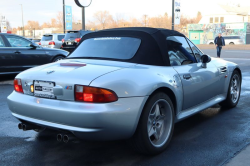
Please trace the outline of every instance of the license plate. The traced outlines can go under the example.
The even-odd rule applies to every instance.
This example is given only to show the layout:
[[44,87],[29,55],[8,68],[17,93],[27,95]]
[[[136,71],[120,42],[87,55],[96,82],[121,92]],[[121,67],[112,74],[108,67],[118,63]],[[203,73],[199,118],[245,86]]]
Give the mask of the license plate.
[[72,42],[68,42],[68,45],[72,45]]
[[43,81],[35,80],[34,83],[34,96],[38,97],[49,98],[54,99],[55,97],[54,93],[53,92],[53,88],[55,85],[55,83],[53,82],[47,81]]

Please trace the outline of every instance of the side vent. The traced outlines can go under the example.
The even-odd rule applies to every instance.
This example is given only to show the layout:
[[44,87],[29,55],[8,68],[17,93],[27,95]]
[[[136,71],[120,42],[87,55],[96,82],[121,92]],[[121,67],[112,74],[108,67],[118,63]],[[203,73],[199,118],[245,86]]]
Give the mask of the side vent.
[[225,67],[220,67],[220,72],[222,73],[226,73],[227,71],[227,67],[223,66]]

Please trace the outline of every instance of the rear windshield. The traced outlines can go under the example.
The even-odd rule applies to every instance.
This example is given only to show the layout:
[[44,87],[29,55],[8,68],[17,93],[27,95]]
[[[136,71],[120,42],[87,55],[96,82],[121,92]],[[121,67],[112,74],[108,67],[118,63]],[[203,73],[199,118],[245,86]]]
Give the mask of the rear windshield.
[[61,41],[64,37],[66,35],[58,35],[57,39],[58,37],[58,41]]
[[141,40],[137,38],[125,37],[102,37],[98,38],[91,38],[83,41],[77,48],[68,58],[89,58],[93,59],[97,58],[112,59],[118,59],[125,60],[130,59],[134,56],[138,49],[141,43]]
[[66,34],[64,39],[66,40],[71,39],[80,38],[80,32],[78,31],[71,31],[67,33]]
[[40,39],[34,39],[31,41],[36,42],[40,42]]
[[41,40],[42,41],[51,41],[52,39],[52,35],[44,35]]

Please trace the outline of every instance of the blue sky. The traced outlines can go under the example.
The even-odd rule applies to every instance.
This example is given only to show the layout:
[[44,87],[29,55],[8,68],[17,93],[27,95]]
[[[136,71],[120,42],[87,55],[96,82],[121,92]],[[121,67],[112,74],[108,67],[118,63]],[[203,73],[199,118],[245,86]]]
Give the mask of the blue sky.
[[[126,18],[134,17],[141,18],[145,13],[149,16],[155,16],[164,14],[166,12],[171,16],[171,8],[172,0],[93,0],[91,5],[86,9],[86,20],[93,20],[93,14],[98,11],[103,10],[107,10],[113,15],[122,15]],[[6,19],[10,21],[12,27],[22,26],[21,17],[21,8],[20,4],[24,5],[23,6],[24,16],[24,21],[25,25],[28,20],[38,21],[41,23],[50,21],[51,18],[55,18],[58,12],[62,10],[62,0],[0,0],[0,15],[5,15]],[[182,14],[192,17],[196,16],[197,12],[200,11],[205,15],[210,13],[211,11],[218,10],[217,4],[218,0],[182,0],[181,4],[181,8]],[[74,0],[65,0],[66,5],[72,6],[73,15],[75,16],[76,20],[81,20],[81,9],[75,4]],[[245,0],[234,0],[235,2],[250,3]],[[231,0],[220,0],[220,2],[227,2]]]

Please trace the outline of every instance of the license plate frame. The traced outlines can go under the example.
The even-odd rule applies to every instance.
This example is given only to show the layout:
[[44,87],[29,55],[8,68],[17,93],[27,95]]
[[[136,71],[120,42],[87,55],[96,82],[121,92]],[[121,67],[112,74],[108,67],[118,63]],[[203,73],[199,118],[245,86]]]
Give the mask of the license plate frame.
[[49,81],[38,80],[34,80],[33,82],[34,88],[34,96],[36,97],[45,98],[52,99],[56,99],[56,97],[53,92],[53,89],[55,86],[56,85],[55,82]]

